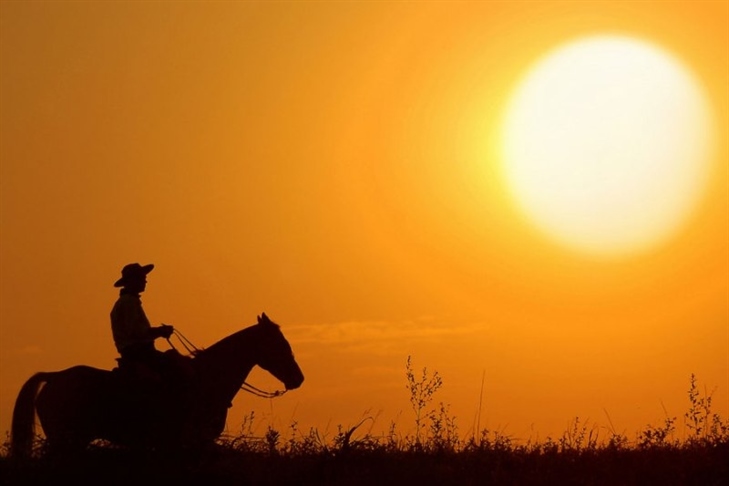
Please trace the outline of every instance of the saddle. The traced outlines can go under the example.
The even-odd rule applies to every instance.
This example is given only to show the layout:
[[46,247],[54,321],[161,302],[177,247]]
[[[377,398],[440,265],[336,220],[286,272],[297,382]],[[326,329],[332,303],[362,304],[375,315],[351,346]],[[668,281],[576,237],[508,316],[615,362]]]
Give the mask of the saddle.
[[188,388],[193,383],[194,371],[190,358],[182,355],[174,349],[155,355],[155,359],[135,359],[127,357],[116,358],[117,367],[112,370],[121,379],[123,383],[145,389],[150,388],[160,391],[178,391]]

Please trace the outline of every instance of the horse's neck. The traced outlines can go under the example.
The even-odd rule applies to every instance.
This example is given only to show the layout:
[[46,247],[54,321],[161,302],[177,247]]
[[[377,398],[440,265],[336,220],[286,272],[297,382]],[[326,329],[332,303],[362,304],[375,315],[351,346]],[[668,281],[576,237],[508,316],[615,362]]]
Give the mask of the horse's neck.
[[238,391],[252,369],[256,365],[255,340],[255,334],[252,329],[248,328],[230,335],[208,348],[193,360],[194,366],[201,392],[211,401],[219,401],[229,403]]

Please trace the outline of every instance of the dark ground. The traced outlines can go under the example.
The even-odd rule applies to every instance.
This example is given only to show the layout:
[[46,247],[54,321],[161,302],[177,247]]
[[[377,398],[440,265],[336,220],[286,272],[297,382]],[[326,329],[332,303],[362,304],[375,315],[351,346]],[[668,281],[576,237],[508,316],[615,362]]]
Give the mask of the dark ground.
[[450,452],[383,451],[379,450],[320,452],[313,454],[273,454],[239,451],[222,448],[201,456],[174,456],[133,452],[97,447],[73,458],[56,459],[45,457],[20,461],[5,456],[0,458],[0,484],[4,486],[79,485],[174,485],[179,486],[252,485],[517,485],[644,486],[648,485],[671,486],[729,486],[729,443],[712,446],[675,448],[667,447],[644,449],[606,449],[566,452],[535,452],[512,450],[482,450]]

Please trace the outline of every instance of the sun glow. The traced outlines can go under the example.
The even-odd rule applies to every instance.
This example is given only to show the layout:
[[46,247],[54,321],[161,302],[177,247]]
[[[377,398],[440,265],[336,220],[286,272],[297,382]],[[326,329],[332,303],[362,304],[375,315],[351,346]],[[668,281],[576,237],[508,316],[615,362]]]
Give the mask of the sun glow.
[[535,226],[569,247],[604,256],[634,253],[659,244],[674,235],[687,220],[701,195],[708,177],[712,138],[712,123],[707,101],[699,85],[687,68],[666,52],[651,44],[627,37],[599,36],[582,39],[556,49],[534,65],[517,87],[509,104],[503,128],[503,165],[508,187],[521,210]]

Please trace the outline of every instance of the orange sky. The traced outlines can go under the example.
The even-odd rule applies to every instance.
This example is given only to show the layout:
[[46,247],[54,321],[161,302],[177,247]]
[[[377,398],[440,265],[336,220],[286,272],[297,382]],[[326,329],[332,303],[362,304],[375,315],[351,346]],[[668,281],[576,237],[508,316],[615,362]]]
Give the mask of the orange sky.
[[[406,358],[412,354],[416,369],[438,370],[445,383],[435,400],[449,403],[463,435],[472,430],[484,379],[481,426],[501,429],[517,438],[562,433],[575,415],[606,427],[608,411],[615,429],[631,436],[644,425],[685,413],[690,373],[713,392],[716,411],[729,416],[729,239],[727,153],[729,114],[729,2],[149,2],[1,2],[0,19],[0,430],[8,430],[12,405],[20,386],[32,373],[82,364],[111,368],[115,357],[108,316],[117,294],[112,285],[124,263],[155,263],[143,301],[151,321],[171,323],[202,347],[250,324],[262,310],[282,325],[307,378],[303,388],[273,401],[238,395],[227,426],[233,434],[252,407],[263,422],[286,428],[291,420],[335,434],[337,424],[354,425],[365,414],[378,415],[376,431],[395,421],[404,432],[413,425],[404,378]],[[630,35],[659,44],[691,68],[710,100],[719,135],[710,183],[691,220],[678,235],[644,254],[602,261],[559,246],[537,232],[515,209],[500,177],[495,140],[509,94],[531,63],[562,42],[599,32]],[[262,372],[255,372],[256,383],[275,386]]]

